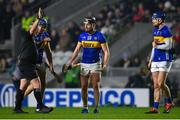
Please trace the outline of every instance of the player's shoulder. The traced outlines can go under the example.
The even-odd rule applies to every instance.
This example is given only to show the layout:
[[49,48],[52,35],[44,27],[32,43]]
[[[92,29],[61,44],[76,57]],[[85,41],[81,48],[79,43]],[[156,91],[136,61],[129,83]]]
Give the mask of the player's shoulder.
[[87,35],[87,33],[85,32],[83,32],[79,34],[79,38],[85,38]]
[[99,36],[104,36],[104,34],[99,31],[96,31],[95,34]]
[[51,40],[50,37],[49,33],[47,31],[43,31],[40,35],[40,39],[43,41],[50,41]]
[[171,29],[166,25],[165,24],[162,28],[162,31],[169,31]]
[[93,36],[95,36],[100,39],[103,38],[103,34],[101,32],[97,31],[96,30],[93,34]]
[[98,31],[95,32],[97,33],[95,33],[97,37],[101,40],[106,40],[106,38],[104,34]]
[[82,32],[78,35],[81,36],[88,34],[84,31],[85,32]]
[[161,29],[161,30],[164,36],[167,37],[171,37],[172,35],[170,28],[166,25]]

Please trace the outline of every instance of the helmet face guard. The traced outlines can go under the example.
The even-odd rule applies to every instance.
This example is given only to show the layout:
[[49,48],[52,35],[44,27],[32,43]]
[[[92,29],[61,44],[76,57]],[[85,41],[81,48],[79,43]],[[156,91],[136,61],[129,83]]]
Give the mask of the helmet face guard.
[[[96,18],[94,17],[86,17],[85,19],[84,17],[84,22],[83,22],[85,25],[85,31],[90,32],[95,31],[96,23]],[[91,26],[91,28],[88,27]],[[88,25],[89,24],[91,25]]]

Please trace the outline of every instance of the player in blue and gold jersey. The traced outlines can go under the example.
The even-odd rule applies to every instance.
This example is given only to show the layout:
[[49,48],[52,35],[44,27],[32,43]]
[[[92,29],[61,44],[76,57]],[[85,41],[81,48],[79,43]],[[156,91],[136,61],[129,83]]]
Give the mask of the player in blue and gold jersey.
[[162,90],[165,94],[165,108],[164,113],[169,113],[171,109],[172,105],[171,94],[169,88],[166,83],[167,75],[171,68],[173,59],[173,43],[172,34],[170,30],[166,24],[165,23],[165,14],[161,11],[157,11],[159,12],[155,12],[152,17],[152,23],[154,27],[153,32],[153,36],[154,38],[152,44],[152,50],[151,57],[149,61],[148,67],[151,68],[152,75],[154,87],[154,101],[153,108],[147,113],[159,113],[158,109],[160,98],[160,91]]
[[[105,69],[106,69],[108,63],[109,57],[109,50],[106,39],[105,38],[103,34],[97,31],[96,32],[95,26],[96,28],[96,21],[95,17],[88,17],[87,19],[86,17],[84,22],[85,28],[85,32],[81,33],[79,36],[79,40],[72,56],[70,61],[70,65],[71,65],[75,64],[76,58],[82,47],[83,51],[83,52],[81,64],[81,73],[80,78],[81,82],[82,94],[83,106],[82,113],[89,113],[88,106],[87,90],[88,88],[88,80],[90,79],[94,90],[95,106],[94,113],[98,113],[99,112],[98,108],[99,100],[99,88],[101,76],[101,71]],[[104,54],[103,60],[101,63],[102,54],[101,56],[102,50]]]

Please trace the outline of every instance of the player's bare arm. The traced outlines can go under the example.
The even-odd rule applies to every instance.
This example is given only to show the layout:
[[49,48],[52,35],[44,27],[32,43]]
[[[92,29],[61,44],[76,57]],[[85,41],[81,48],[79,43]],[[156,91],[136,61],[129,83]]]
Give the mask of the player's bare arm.
[[74,51],[70,60],[70,65],[74,64],[75,61],[77,57],[79,52],[80,52],[81,46],[82,46],[81,43],[78,42],[78,43]]
[[108,63],[110,54],[108,44],[102,44],[101,46],[104,53],[104,54],[103,67],[102,65],[104,71],[105,67],[106,68]]
[[52,50],[51,52],[50,41],[49,43],[50,39],[51,38],[45,38],[44,43],[45,41],[44,45],[44,48],[47,58],[50,70],[53,71],[54,71],[52,57]]

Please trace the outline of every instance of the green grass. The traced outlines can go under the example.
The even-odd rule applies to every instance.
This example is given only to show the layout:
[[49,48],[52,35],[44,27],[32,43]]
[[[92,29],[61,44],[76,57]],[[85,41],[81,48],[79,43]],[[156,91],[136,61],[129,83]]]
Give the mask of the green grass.
[[24,110],[29,112],[29,114],[16,114],[12,112],[12,108],[0,108],[0,119],[12,119],[10,118],[17,119],[22,119],[24,118],[35,119],[39,118],[44,119],[135,119],[164,119],[162,118],[169,119],[180,119],[180,107],[177,107],[173,108],[170,114],[162,114],[163,108],[160,108],[161,113],[159,114],[145,114],[143,113],[149,110],[149,108],[144,108],[126,107],[100,107],[100,113],[98,114],[93,114],[93,108],[90,108],[90,113],[88,114],[81,114],[81,108],[55,108],[53,112],[49,114],[38,114],[34,112],[35,108],[25,108]]

